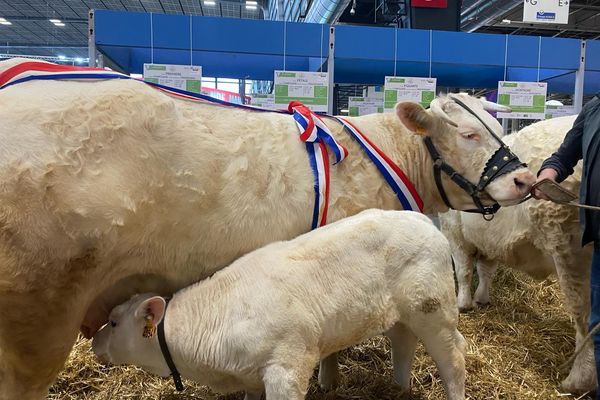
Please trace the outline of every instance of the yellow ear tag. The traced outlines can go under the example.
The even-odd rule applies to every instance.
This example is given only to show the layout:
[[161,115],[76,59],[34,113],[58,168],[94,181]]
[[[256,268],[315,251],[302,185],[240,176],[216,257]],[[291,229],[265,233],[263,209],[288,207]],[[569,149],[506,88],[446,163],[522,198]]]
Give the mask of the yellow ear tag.
[[146,338],[151,338],[154,336],[156,332],[156,328],[153,323],[153,316],[149,315],[148,314],[145,318],[145,325],[143,333],[143,337]]
[[417,127],[416,132],[418,135],[422,136],[426,136],[427,134],[427,133],[425,129],[421,127]]

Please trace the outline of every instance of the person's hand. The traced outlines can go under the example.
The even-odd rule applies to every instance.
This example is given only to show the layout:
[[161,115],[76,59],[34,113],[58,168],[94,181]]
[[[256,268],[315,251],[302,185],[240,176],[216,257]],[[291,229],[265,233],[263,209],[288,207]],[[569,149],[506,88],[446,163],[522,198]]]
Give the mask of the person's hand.
[[[550,179],[548,180],[556,181],[557,175],[558,177],[558,172],[555,170],[551,168],[546,168],[541,171],[538,176],[537,179],[536,183],[537,183],[545,179]],[[549,200],[549,198],[543,193],[536,188],[532,193],[532,196],[537,199]]]

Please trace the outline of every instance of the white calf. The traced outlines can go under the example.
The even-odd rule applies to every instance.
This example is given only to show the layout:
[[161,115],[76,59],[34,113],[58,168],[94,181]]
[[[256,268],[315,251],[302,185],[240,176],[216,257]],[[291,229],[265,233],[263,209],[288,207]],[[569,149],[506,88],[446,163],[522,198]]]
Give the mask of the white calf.
[[246,390],[248,399],[258,399],[264,389],[268,400],[295,400],[304,398],[316,362],[331,354],[383,332],[391,339],[395,379],[403,389],[410,390],[410,372],[417,340],[421,339],[437,364],[449,399],[464,399],[465,367],[464,363],[465,341],[457,329],[458,317],[448,241],[425,216],[413,212],[370,210],[288,241],[274,243],[246,255],[212,277],[176,293],[165,311],[165,301],[162,297],[146,294],[135,297],[112,310],[109,323],[94,336],[93,348],[99,358],[117,364],[136,364],[162,376],[168,376],[170,372],[161,353],[158,340],[142,337],[146,323],[159,324],[164,319],[165,337],[176,367],[183,376],[208,385],[222,392]]

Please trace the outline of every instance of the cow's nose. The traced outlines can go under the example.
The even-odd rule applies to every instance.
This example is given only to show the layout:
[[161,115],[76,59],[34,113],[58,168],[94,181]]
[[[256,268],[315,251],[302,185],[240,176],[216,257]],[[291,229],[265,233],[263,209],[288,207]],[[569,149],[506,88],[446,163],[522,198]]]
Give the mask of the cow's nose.
[[514,179],[513,179],[516,189],[520,195],[524,196],[528,195],[530,191],[532,186],[535,182],[535,177],[529,172],[523,172],[515,175]]

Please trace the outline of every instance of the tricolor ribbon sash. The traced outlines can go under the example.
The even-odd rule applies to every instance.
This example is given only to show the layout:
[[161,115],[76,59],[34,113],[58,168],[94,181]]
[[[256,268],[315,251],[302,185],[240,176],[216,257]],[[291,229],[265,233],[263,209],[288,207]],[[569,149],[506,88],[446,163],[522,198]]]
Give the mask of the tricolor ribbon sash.
[[379,170],[400,201],[404,210],[409,210],[423,213],[423,202],[412,183],[399,167],[374,144],[353,124],[348,120],[341,117],[334,117],[342,124],[347,132],[356,140]]
[[327,221],[327,214],[329,203],[329,188],[330,182],[329,159],[325,144],[327,144],[335,155],[336,160],[335,164],[345,159],[348,153],[346,148],[335,141],[328,128],[318,115],[311,111],[308,107],[297,101],[292,101],[288,106],[288,112],[292,113],[300,132],[300,139],[305,143],[309,155],[309,159],[314,178],[315,198],[315,202],[313,212],[312,229],[325,225]]

